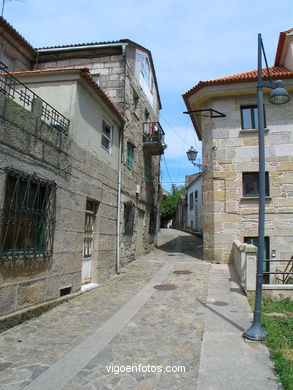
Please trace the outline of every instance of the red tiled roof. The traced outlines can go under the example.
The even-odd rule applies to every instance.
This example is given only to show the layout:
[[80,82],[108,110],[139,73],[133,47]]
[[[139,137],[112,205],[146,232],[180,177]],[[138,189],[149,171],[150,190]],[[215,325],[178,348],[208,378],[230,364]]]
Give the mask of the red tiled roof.
[[29,70],[21,71],[9,72],[9,73],[14,75],[21,74],[33,73],[33,74],[37,73],[50,72],[60,71],[75,70],[80,70],[87,69],[87,68],[79,66],[71,66],[69,67],[58,67],[41,69]]
[[275,59],[275,66],[279,66],[280,64],[281,57],[285,40],[287,34],[293,32],[293,28],[291,29],[280,33],[279,38],[276,54]]
[[33,55],[35,56],[36,54],[36,50],[19,34],[8,22],[8,21],[1,16],[0,17],[0,27],[1,27],[5,30],[18,41],[21,45],[25,47],[27,51],[28,51]]
[[[252,82],[257,80],[257,70],[253,70],[247,72],[241,73],[220,78],[212,80],[205,81],[201,81],[195,86],[184,94],[183,93],[183,98],[187,98],[205,86],[226,84],[243,83]],[[286,79],[293,78],[293,72],[286,68],[281,66],[269,66],[269,72],[272,79],[280,79],[278,78]],[[268,80],[268,73],[265,67],[262,71],[262,76],[264,80]]]
[[70,70],[79,71],[82,78],[86,81],[88,85],[94,89],[96,93],[107,106],[111,110],[118,120],[122,126],[126,123],[119,112],[112,102],[102,89],[97,85],[89,73],[89,69],[82,67],[61,67],[57,68],[51,68],[31,70],[14,72],[9,73],[15,76],[22,74],[22,75],[26,75],[40,73],[44,73],[66,71]]

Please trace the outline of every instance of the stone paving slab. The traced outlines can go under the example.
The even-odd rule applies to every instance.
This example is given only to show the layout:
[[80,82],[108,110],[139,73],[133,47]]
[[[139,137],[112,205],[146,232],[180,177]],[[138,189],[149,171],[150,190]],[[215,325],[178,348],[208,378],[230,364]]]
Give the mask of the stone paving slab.
[[[171,265],[163,282],[176,284],[176,289],[169,291],[153,290],[145,304],[118,334],[82,368],[76,368],[76,375],[66,389],[77,389],[154,389],[156,385],[161,389],[178,389],[179,382],[184,386],[181,379],[186,378],[186,386],[194,385],[199,359],[199,354],[203,328],[203,307],[194,300],[195,295],[204,300],[206,295],[209,264],[194,258],[190,239],[187,234],[180,240],[174,232],[171,246],[167,246],[162,250],[156,250],[122,269],[122,274],[107,281],[101,286],[57,307],[35,319],[30,320],[5,332],[0,335],[0,390],[8,390],[29,389],[30,384],[36,383],[58,362],[73,353],[108,321],[147,285],[150,281],[167,264]],[[156,364],[164,367],[168,364],[185,365],[187,372],[183,375],[160,373],[116,374],[107,372],[106,365],[125,364],[138,365]],[[192,268],[192,275],[175,275],[170,270],[173,269]],[[183,241],[187,252],[181,253]],[[166,242],[171,238],[167,235]]]
[[[178,288],[170,291],[154,291],[150,299],[131,321],[107,347],[103,352],[87,365],[65,389],[70,390],[80,389],[81,383],[84,389],[110,389],[114,388],[118,390],[191,389],[195,388],[199,363],[204,320],[204,308],[196,301],[195,296],[205,301],[207,290],[207,281],[209,265],[200,263],[184,262],[184,266],[180,262],[176,264],[175,269],[189,269],[193,274],[185,275],[176,275],[171,272],[163,283],[173,284]],[[112,366],[139,366],[162,367],[163,371],[167,366],[176,367],[181,366],[185,368],[185,373],[161,373],[141,372],[114,374],[113,372],[108,373],[106,368]]]

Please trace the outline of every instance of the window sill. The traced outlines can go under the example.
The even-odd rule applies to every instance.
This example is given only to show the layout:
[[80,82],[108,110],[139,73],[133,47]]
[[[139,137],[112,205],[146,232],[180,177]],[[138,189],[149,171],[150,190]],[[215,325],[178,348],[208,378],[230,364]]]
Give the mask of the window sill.
[[111,154],[111,149],[108,149],[102,145],[101,144],[102,149],[103,149],[110,154]]
[[[246,196],[242,197],[241,196],[240,201],[255,201],[257,200],[258,202],[259,198],[258,196],[250,197],[247,196],[245,197]],[[272,198],[271,196],[266,196],[265,199],[265,201],[269,201],[273,199]]]
[[[258,134],[258,129],[241,129],[240,131],[240,135],[245,134]],[[267,129],[266,127],[264,130],[265,133],[268,133],[269,131],[268,127]]]

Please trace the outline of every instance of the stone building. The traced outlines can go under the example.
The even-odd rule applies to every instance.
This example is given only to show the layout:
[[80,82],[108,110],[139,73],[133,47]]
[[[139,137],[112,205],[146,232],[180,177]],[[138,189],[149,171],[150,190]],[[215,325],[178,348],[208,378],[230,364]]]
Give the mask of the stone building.
[[124,133],[122,142],[121,193],[121,224],[120,232],[121,265],[147,252],[155,245],[158,227],[159,215],[160,156],[164,151],[164,133],[159,123],[159,112],[161,105],[157,83],[151,52],[143,47],[129,40],[120,40],[113,42],[82,44],[38,49],[33,68],[38,69],[66,68],[83,66],[88,69],[90,74],[93,79],[114,103],[125,122]]
[[[191,115],[195,131],[203,146],[203,163],[208,167],[203,176],[203,220],[204,258],[211,261],[232,262],[232,248],[234,239],[257,245],[258,198],[258,137],[256,88],[257,70],[213,80],[200,82],[194,87],[183,95],[187,110],[216,110],[226,116],[216,118],[197,115]],[[293,128],[292,115],[293,101],[281,106],[270,105],[267,98],[270,90],[264,88],[265,111],[266,195],[266,213],[265,230],[266,258],[290,259],[293,248]],[[284,81],[285,87],[292,96],[293,87],[293,30],[281,33],[276,54],[275,64],[268,69],[273,80],[280,79]],[[263,79],[268,79],[267,69],[263,69]]]
[[164,150],[164,133],[158,121],[158,114],[161,106],[151,52],[131,41],[126,40],[108,43],[86,44],[36,50],[4,19],[0,17],[0,59],[1,63],[0,86],[0,199],[1,205],[0,244],[0,315],[7,315],[72,293],[98,285],[110,275],[120,270],[120,266],[150,250],[156,242],[158,214],[160,166],[160,155]]
[[185,179],[186,209],[185,207],[186,213],[186,226],[185,228],[191,231],[195,232],[202,233],[202,201],[203,173],[197,173],[197,174],[186,176]]
[[[84,70],[73,69],[64,72],[56,71],[47,72],[39,81],[39,90],[45,82],[49,94],[57,103],[60,98],[63,103],[63,110],[68,116],[64,116],[11,75],[2,71],[0,79],[1,98],[0,103],[0,144],[1,150],[0,167],[1,215],[0,277],[0,316],[72,293],[79,291],[82,285],[89,287],[97,284],[115,272],[117,255],[116,241],[119,185],[119,148],[124,121],[114,106],[103,92],[92,82]],[[25,81],[38,78],[42,72],[28,71],[16,73]],[[111,144],[105,143],[103,130],[106,126],[111,129]],[[107,144],[114,154],[110,157],[106,148]]]

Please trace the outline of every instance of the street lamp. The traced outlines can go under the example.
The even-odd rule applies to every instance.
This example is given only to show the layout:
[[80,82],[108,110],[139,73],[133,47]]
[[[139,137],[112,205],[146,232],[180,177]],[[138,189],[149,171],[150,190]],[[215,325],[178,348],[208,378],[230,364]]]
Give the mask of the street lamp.
[[208,168],[206,166],[198,163],[195,163],[196,158],[198,153],[198,151],[191,146],[186,153],[189,161],[191,161],[192,164],[200,169],[200,170],[204,171]]
[[[261,34],[258,34],[258,60],[257,83],[257,97],[258,119],[258,130],[259,152],[259,208],[258,231],[258,247],[257,270],[256,288],[255,305],[253,322],[250,328],[244,331],[243,336],[249,340],[258,341],[264,340],[268,333],[261,327],[261,306],[262,290],[263,276],[264,252],[265,215],[265,151],[264,128],[264,114],[263,91],[263,87],[274,89],[269,96],[269,102],[273,104],[284,104],[290,101],[290,97],[287,91],[285,90],[283,82],[279,80],[274,83],[271,81],[265,53],[263,44]],[[262,81],[262,55],[263,53],[267,68],[269,81]]]

